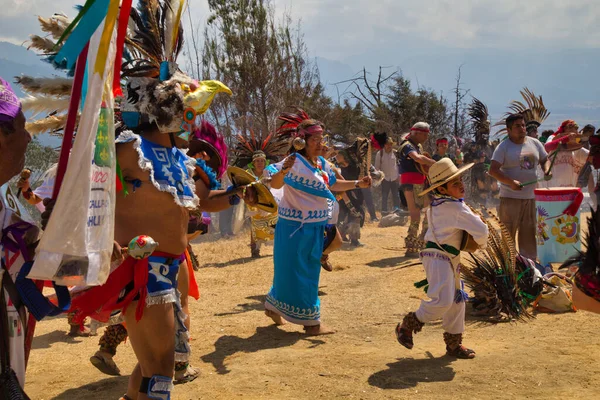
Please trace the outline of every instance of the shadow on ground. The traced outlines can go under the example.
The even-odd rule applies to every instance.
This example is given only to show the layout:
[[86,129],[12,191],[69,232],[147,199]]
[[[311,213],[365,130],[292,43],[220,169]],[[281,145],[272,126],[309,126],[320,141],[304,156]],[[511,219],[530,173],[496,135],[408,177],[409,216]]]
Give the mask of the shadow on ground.
[[437,382],[448,382],[453,380],[455,376],[455,372],[450,365],[453,359],[446,356],[439,358],[435,358],[428,352],[428,358],[423,359],[403,358],[394,363],[387,364],[387,369],[375,373],[368,378],[368,383],[373,386],[383,389],[401,389],[414,388],[418,383]]
[[215,263],[201,264],[199,269],[206,268],[222,268],[235,265],[245,264],[259,259],[268,258],[272,258],[272,255],[265,255],[258,258],[248,257],[244,257],[220,263]]
[[407,267],[420,264],[420,260],[418,258],[401,256],[402,257],[394,257],[375,260],[365,264],[370,267],[383,268],[387,268],[396,267],[400,268]]
[[50,332],[44,334],[39,336],[36,336],[32,343],[32,349],[44,349],[51,348],[53,343],[63,342],[71,344],[75,344],[80,343],[87,338],[79,337],[72,337],[68,335],[66,331],[69,327],[65,319],[65,330],[57,330]]
[[321,340],[305,336],[298,332],[289,332],[279,329],[275,324],[267,327],[258,327],[254,335],[247,338],[243,338],[236,336],[225,335],[221,337],[214,343],[215,349],[212,353],[202,356],[201,359],[205,362],[211,363],[218,374],[226,374],[230,372],[225,363],[226,358],[237,353],[252,353],[263,350],[280,348],[291,346],[301,340],[305,340],[311,343],[311,349],[325,343]]
[[93,399],[117,399],[126,393],[128,384],[129,376],[119,376],[105,379],[76,388],[69,389],[53,398],[53,400]]

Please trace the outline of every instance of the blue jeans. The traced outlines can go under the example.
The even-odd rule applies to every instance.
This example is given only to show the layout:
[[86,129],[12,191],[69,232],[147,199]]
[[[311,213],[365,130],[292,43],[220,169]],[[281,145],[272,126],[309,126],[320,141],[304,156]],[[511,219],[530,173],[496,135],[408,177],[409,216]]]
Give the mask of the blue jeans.
[[391,181],[383,180],[381,184],[382,194],[382,203],[381,208],[382,212],[388,212],[388,196],[391,191],[392,201],[394,208],[400,208],[399,185],[398,180]]

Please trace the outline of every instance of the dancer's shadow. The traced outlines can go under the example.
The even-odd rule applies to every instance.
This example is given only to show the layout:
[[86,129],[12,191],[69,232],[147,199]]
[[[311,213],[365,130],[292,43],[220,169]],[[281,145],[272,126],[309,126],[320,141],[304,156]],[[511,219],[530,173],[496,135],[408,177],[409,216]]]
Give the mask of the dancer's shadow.
[[[249,257],[243,257],[241,258],[232,260],[224,262],[218,263],[210,263],[204,264],[199,267],[200,269],[205,268],[223,268],[229,266],[235,265],[244,264],[257,260],[257,258]],[[260,256],[259,259],[266,258],[272,258],[272,255],[263,255],[265,256]]]
[[[53,343],[64,342],[64,343],[73,344],[79,343],[89,338],[81,337],[72,337],[67,334],[65,330],[55,330],[35,337],[32,343],[32,349],[44,349],[51,348]],[[65,329],[69,326],[65,324]]]
[[405,389],[415,387],[418,383],[433,382],[448,382],[453,380],[455,376],[455,372],[449,365],[453,358],[445,356],[440,358],[435,358],[428,352],[428,358],[424,359],[403,358],[394,363],[386,364],[389,368],[375,373],[368,378],[368,383],[373,386],[383,389]]
[[419,264],[420,262],[419,258],[402,256],[400,257],[394,257],[375,260],[368,263],[365,265],[372,267],[381,268],[402,267],[397,264],[406,264],[407,267],[415,264]]
[[218,316],[224,316],[241,314],[246,312],[255,311],[264,311],[264,304],[266,296],[264,295],[259,295],[257,296],[250,296],[245,298],[248,300],[252,300],[255,302],[249,303],[244,303],[238,304],[234,310],[229,312],[221,313],[217,313],[213,315]]
[[78,388],[71,388],[53,398],[53,400],[91,399],[115,399],[121,397],[127,390],[129,376],[119,376],[104,379],[99,381],[87,384]]
[[253,353],[261,350],[281,348],[290,346],[301,340],[305,340],[312,343],[311,348],[318,346],[325,343],[324,341],[305,336],[298,332],[289,332],[279,329],[275,324],[267,327],[258,327],[255,334],[248,338],[244,338],[228,335],[220,337],[215,343],[215,350],[211,353],[200,357],[204,362],[208,362],[212,364],[218,374],[226,374],[230,372],[225,363],[226,358],[239,352],[248,353]]

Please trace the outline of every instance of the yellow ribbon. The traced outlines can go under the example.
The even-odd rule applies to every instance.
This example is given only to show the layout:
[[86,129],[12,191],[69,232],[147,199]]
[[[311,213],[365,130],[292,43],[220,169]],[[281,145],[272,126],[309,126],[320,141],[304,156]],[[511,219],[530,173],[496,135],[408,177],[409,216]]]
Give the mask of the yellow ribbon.
[[[94,72],[99,74],[102,78],[104,74],[108,53],[119,11],[120,0],[111,0],[106,17],[103,31],[99,45],[94,70]],[[115,60],[115,62],[120,62],[120,60]]]

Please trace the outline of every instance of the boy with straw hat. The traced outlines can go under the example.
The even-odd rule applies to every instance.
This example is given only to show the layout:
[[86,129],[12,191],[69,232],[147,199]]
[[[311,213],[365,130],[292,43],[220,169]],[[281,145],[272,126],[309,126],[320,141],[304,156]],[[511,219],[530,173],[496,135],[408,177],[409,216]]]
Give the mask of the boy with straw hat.
[[462,336],[465,326],[465,301],[467,297],[463,290],[463,286],[460,276],[460,250],[462,238],[465,232],[471,235],[475,242],[482,248],[486,247],[488,232],[487,225],[463,201],[465,190],[461,176],[475,164],[471,163],[459,169],[450,159],[444,158],[431,166],[428,175],[431,186],[418,195],[422,196],[433,190],[433,199],[428,212],[429,226],[425,236],[426,244],[420,255],[429,285],[427,293],[430,301],[423,301],[417,311],[408,313],[396,328],[396,336],[400,344],[409,349],[413,348],[413,333],[419,332],[425,323],[441,319],[444,332],[447,354],[458,358],[473,359],[476,353],[462,345]]

